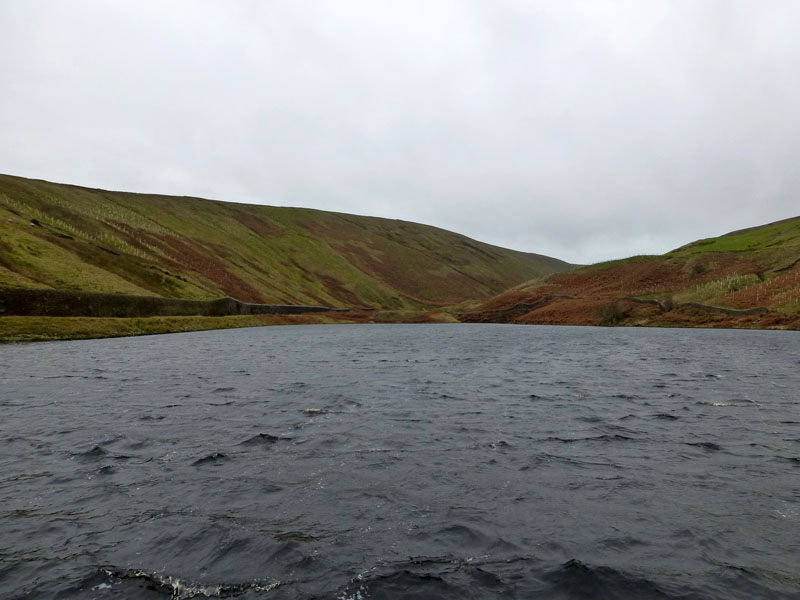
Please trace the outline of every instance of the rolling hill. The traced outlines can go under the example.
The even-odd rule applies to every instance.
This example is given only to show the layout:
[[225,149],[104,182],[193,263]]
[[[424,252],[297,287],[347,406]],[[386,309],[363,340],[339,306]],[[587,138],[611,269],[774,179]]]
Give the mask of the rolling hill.
[[800,328],[800,217],[798,217],[693,242],[660,256],[638,256],[622,260],[601,263],[533,280],[505,292],[460,315],[463,321],[522,323],[750,327]]
[[203,300],[228,296],[250,303],[362,306],[410,310],[439,307],[488,298],[531,278],[566,270],[572,266],[555,258],[498,248],[439,228],[402,221],[313,210],[230,203],[194,198],[106,191],[0,174],[0,286],[70,290]]

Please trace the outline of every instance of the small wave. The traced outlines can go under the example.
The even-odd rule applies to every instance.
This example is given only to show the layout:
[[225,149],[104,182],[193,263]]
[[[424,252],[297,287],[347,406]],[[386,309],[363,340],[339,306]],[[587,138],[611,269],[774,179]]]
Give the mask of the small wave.
[[503,449],[510,448],[513,446],[504,440],[500,440],[495,442],[491,442],[486,446],[491,449]]
[[280,437],[264,433],[260,433],[238,444],[241,446],[269,446],[283,440],[289,440],[292,438]]
[[96,445],[84,452],[71,453],[71,456],[86,462],[91,462],[109,458],[116,460],[128,460],[132,457],[125,455],[113,455],[107,450],[100,445]]
[[672,421],[680,419],[680,417],[678,416],[666,413],[657,413],[653,415],[654,418],[662,420],[667,420]]
[[636,438],[618,434],[611,435],[609,434],[605,434],[598,436],[592,436],[576,438],[565,438],[554,436],[546,438],[545,441],[556,441],[564,443],[587,442],[599,441],[602,442],[631,441],[635,441]]
[[368,600],[425,598],[432,600],[441,600],[458,597],[460,590],[447,584],[441,576],[424,573],[420,574],[405,570],[400,572],[377,576],[366,580],[357,580],[348,585],[342,593],[337,596],[337,600]]
[[[620,537],[610,537],[602,540],[598,543],[603,549],[626,550],[636,547],[641,547],[650,546],[651,543],[643,539],[630,536],[622,536]],[[618,480],[622,478],[614,478]]]
[[598,598],[609,600],[628,600],[632,598],[639,600],[661,600],[686,596],[673,596],[653,582],[644,578],[636,578],[609,567],[591,567],[578,560],[572,559],[556,569],[545,574],[541,579],[555,589],[547,590],[551,593],[556,592],[561,597],[592,600]]
[[200,465],[212,463],[218,463],[226,459],[227,459],[226,455],[220,452],[214,452],[193,462],[192,465]]
[[208,584],[194,583],[175,577],[158,573],[150,573],[144,570],[130,569],[119,569],[112,567],[104,567],[100,569],[101,573],[107,577],[107,581],[97,585],[92,589],[101,589],[100,587],[119,585],[123,580],[141,580],[160,592],[170,594],[173,600],[187,600],[198,597],[217,598],[235,597],[251,591],[262,592],[272,591],[281,584],[277,581],[258,581],[243,583],[226,584],[222,583]]
[[593,415],[587,416],[580,416],[576,417],[576,420],[589,423],[601,423],[605,420],[599,416]]
[[484,557],[476,559],[440,558],[431,557],[399,563],[378,565],[364,572],[349,582],[341,592],[336,595],[337,600],[388,600],[422,598],[440,600],[531,598],[568,598],[572,600],[594,600],[600,598],[607,600],[664,600],[695,597],[685,589],[671,589],[643,577],[639,577],[608,567],[593,567],[573,559],[557,567],[543,570],[538,559],[530,557],[492,559]]
[[299,531],[283,531],[285,532],[280,532],[273,535],[273,539],[280,541],[291,541],[308,542],[316,540],[317,538],[309,534],[304,533]]
[[780,508],[776,508],[774,512],[779,518],[795,521],[800,521],[800,504],[791,504],[785,501]]
[[698,447],[710,452],[714,452],[721,451],[722,447],[716,443],[710,442],[686,442],[686,446],[687,445],[695,447]]
[[520,561],[526,566],[531,560],[527,558],[511,559],[492,562],[477,558],[433,557],[419,557],[395,563],[381,564],[364,571],[351,581],[335,597],[339,600],[408,600],[420,598],[435,600],[453,600],[497,598],[516,598],[514,581],[507,582],[493,570],[496,564],[505,568]]
[[91,459],[100,458],[104,457],[108,455],[108,451],[98,445],[96,445],[86,452],[73,454],[74,456]]
[[729,573],[735,573],[740,575],[738,586],[741,591],[746,592],[751,591],[749,596],[783,600],[796,599],[800,590],[800,576],[766,567],[754,565],[750,566],[739,565],[723,562],[716,562]]

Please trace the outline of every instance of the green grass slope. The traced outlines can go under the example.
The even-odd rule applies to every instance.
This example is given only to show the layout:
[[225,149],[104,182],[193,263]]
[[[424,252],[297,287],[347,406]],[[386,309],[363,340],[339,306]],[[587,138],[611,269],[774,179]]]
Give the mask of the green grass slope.
[[[671,308],[693,303],[737,311],[746,311],[763,307],[785,315],[794,323],[800,316],[800,216],[694,242],[660,256],[639,256],[596,264],[526,282],[483,303],[463,315],[466,320],[492,320],[513,318],[514,322],[541,322],[591,324],[597,321],[597,310],[606,306],[611,299],[634,298],[641,300],[656,300],[675,318],[650,315],[638,322],[630,318],[631,324],[677,324],[682,326],[705,325],[703,314],[681,315],[673,314]],[[721,322],[721,326],[740,326],[735,320]],[[531,305],[527,314],[524,307]]]
[[228,295],[246,302],[286,304],[363,305],[402,309],[449,305],[487,298],[528,279],[566,270],[571,266],[557,259],[494,247],[439,228],[407,222],[305,209],[248,205],[192,198],[105,191],[0,174],[0,285],[136,294],[176,298],[207,299]]
[[800,247],[800,217],[795,217],[760,226],[752,227],[728,233],[718,237],[703,239],[690,243],[667,254],[675,256],[714,252],[756,253],[767,259],[773,260],[795,255]]

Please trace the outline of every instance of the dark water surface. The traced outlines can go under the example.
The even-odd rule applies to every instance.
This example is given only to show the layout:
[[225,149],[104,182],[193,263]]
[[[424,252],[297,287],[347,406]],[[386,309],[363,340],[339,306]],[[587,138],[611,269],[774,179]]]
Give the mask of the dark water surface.
[[338,325],[259,328],[121,339],[0,346],[0,598],[184,598],[197,597],[375,599],[385,598],[684,599],[800,598],[800,334],[788,332],[577,328],[488,325]]

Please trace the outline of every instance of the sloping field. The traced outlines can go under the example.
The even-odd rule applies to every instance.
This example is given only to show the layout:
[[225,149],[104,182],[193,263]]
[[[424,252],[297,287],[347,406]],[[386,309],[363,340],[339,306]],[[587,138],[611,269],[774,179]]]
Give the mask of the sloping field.
[[588,266],[528,282],[495,297],[462,315],[463,320],[529,323],[601,324],[751,327],[800,327],[800,217],[694,242],[661,256],[640,256]]
[[414,309],[450,305],[487,298],[523,281],[571,268],[558,259],[494,247],[439,228],[407,222],[305,209],[236,204],[195,198],[114,192],[0,175],[0,286],[61,289],[191,299],[213,299],[228,295],[243,302],[332,306],[371,306],[396,309]]

